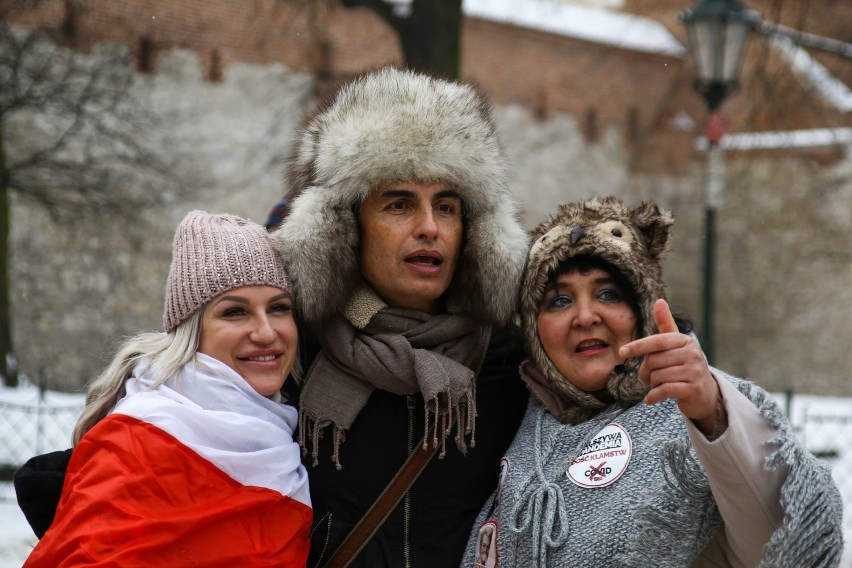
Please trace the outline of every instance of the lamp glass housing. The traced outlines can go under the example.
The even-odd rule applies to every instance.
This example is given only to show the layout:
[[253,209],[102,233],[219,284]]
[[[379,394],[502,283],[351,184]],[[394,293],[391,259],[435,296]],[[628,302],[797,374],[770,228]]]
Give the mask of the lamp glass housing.
[[732,85],[736,82],[750,34],[759,20],[756,13],[745,9],[738,3],[733,0],[701,0],[695,7],[681,14],[681,20],[686,24],[688,48],[693,59],[696,63],[698,82],[707,85],[715,84]]

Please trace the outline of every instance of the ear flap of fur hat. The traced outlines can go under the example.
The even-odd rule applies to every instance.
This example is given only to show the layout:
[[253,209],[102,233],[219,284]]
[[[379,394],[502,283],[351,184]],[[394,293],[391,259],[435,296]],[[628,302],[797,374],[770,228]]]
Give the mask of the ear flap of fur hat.
[[392,68],[386,68],[362,76],[341,88],[330,104],[311,118],[300,137],[290,169],[288,190],[294,197],[288,217],[272,238],[288,265],[288,271],[298,292],[297,304],[303,320],[314,325],[341,309],[360,280],[358,227],[354,209],[372,190],[394,181],[444,182],[458,192],[464,202],[465,246],[446,300],[451,311],[468,312],[489,322],[504,324],[513,318],[528,238],[517,220],[516,206],[507,187],[505,165],[488,104],[471,86]]
[[[631,285],[638,299],[642,323],[638,335],[645,336],[656,333],[652,310],[655,300],[666,297],[661,264],[673,221],[672,214],[656,205],[645,203],[630,210],[617,198],[605,197],[561,206],[552,218],[535,229],[531,235],[533,240],[523,278],[520,301],[520,315],[527,350],[534,365],[544,376],[549,386],[568,408],[561,421],[575,423],[586,419],[607,404],[577,388],[559,373],[545,353],[538,336],[537,320],[540,303],[551,277],[560,263],[580,255],[599,257],[618,269]],[[630,361],[614,370],[607,386],[609,393],[621,404],[627,406],[644,398],[644,386],[635,374],[639,361]]]

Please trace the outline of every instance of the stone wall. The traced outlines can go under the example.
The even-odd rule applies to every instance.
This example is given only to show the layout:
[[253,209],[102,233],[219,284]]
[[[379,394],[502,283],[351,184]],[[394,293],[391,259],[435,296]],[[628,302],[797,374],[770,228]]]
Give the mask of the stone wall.
[[[140,70],[155,70],[172,49],[183,48],[196,50],[203,77],[215,82],[223,79],[234,62],[280,63],[292,70],[310,72],[320,77],[319,94],[326,94],[335,84],[367,69],[404,61],[395,31],[370,8],[343,8],[337,1],[309,0],[211,0],[204,2],[161,0],[133,0],[105,3],[98,0],[42,0],[34,11],[18,17],[23,24],[52,29],[64,42],[83,50],[106,41],[132,46]],[[662,156],[656,153],[660,145],[647,143],[651,133],[670,133],[666,125],[672,102],[689,92],[693,110],[703,110],[684,77],[685,59],[579,40],[567,36],[465,16],[462,22],[460,54],[462,78],[480,86],[498,104],[516,104],[530,109],[540,119],[566,113],[578,118],[586,141],[596,142],[610,125],[627,125],[621,131],[626,143],[644,145],[642,160],[634,160],[630,167],[685,175],[691,155],[690,145],[666,142]]]
[[733,155],[728,158],[726,199],[719,215],[719,293],[717,303],[718,354],[720,367],[757,378],[779,390],[791,388],[797,392],[852,395],[852,323],[852,166],[847,152],[847,160],[825,168],[795,153],[778,153],[774,156]]
[[173,176],[181,182],[181,198],[157,210],[141,210],[132,219],[92,208],[53,218],[41,205],[13,196],[11,250],[13,338],[21,371],[32,379],[63,389],[78,388],[104,365],[119,339],[136,331],[161,329],[165,283],[171,252],[171,242],[176,224],[191,209],[234,213],[263,224],[270,208],[281,195],[282,158],[289,153],[295,127],[312,94],[313,80],[309,75],[285,70],[279,65],[262,66],[237,64],[230,67],[227,82],[221,85],[204,81],[202,67],[195,53],[174,51],[163,58],[157,74],[139,78],[138,88],[149,93],[146,103],[168,121],[156,134],[163,151],[172,154]]

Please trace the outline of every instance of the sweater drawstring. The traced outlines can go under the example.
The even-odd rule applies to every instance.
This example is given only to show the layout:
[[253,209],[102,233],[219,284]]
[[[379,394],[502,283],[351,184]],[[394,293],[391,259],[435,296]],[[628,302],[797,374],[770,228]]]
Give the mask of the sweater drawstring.
[[[552,448],[545,457],[542,447],[543,420],[547,410],[540,409],[537,419],[535,432],[534,447],[536,475],[523,490],[509,515],[508,527],[510,531],[520,534],[532,526],[533,566],[548,566],[549,549],[557,549],[566,542],[570,529],[567,509],[562,489],[556,481],[547,481],[542,464],[548,462]],[[596,426],[592,427],[574,454],[569,456],[565,470],[570,466],[586,446],[600,430],[597,425],[609,423],[625,412],[628,408],[618,408],[613,412],[605,412],[595,419]]]
[[558,484],[547,480],[542,467],[543,457],[541,437],[543,410],[539,415],[536,426],[534,448],[536,476],[524,489],[509,516],[509,530],[518,533],[526,532],[532,525],[533,549],[532,566],[546,566],[549,549],[555,549],[562,545],[567,538],[569,531],[568,515],[562,491]]

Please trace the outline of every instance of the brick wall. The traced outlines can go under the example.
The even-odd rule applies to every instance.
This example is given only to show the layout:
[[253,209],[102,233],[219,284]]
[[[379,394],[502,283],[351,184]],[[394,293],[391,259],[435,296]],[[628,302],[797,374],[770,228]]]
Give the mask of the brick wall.
[[540,119],[566,112],[579,120],[587,142],[599,143],[603,129],[615,125],[624,131],[624,143],[634,156],[631,165],[634,170],[659,170],[684,176],[692,153],[690,145],[676,140],[650,145],[650,138],[683,137],[683,132],[670,132],[665,119],[671,115],[673,104],[684,92],[684,68],[680,59],[596,44],[554,34],[466,17],[463,32],[462,75],[479,84],[497,104],[517,104],[531,109]]
[[132,45],[138,51],[141,43],[147,43],[155,55],[175,48],[190,49],[199,53],[202,62],[211,60],[214,51],[224,66],[237,61],[253,63],[279,62],[294,70],[328,71],[336,75],[348,75],[377,64],[400,61],[398,42],[393,31],[368,9],[346,10],[331,3],[317,0],[249,0],[238,2],[227,0],[185,0],[178,2],[170,0],[127,0],[119,2],[104,2],[100,0],[45,0],[32,12],[18,16],[20,22],[53,30],[63,42],[85,49],[103,41]]
[[[334,84],[364,69],[403,61],[396,33],[372,11],[365,8],[346,9],[330,1],[283,0],[209,1],[135,0],[108,2],[97,0],[47,0],[35,13],[23,16],[21,20],[55,30],[65,41],[83,49],[100,42],[126,43],[134,48],[140,70],[153,71],[162,52],[179,47],[196,51],[209,80],[220,80],[232,62],[280,62],[292,70],[314,72],[319,76],[318,95],[325,95]],[[587,142],[599,142],[603,129],[613,124],[624,129],[626,145],[639,147],[651,137],[669,134],[660,121],[684,80],[682,60],[591,43],[549,33],[472,18],[464,18],[462,40],[462,77],[479,84],[491,99],[498,104],[517,104],[532,110],[541,119],[563,112],[579,117]],[[688,144],[668,144],[664,160],[646,149],[634,154],[633,169],[648,170],[664,164],[667,171],[684,175],[691,155]]]
[[[702,100],[692,89],[692,72],[688,60],[589,42],[545,32],[469,17],[463,20],[461,51],[461,77],[478,84],[495,103],[521,105],[541,120],[563,113],[576,117],[587,143],[598,144],[606,127],[619,128],[631,171],[687,176],[696,156],[691,141],[702,130],[707,111]],[[125,0],[117,3],[94,0],[43,0],[36,13],[22,17],[24,21],[52,29],[67,42],[84,49],[103,41],[126,43],[134,48],[140,67],[153,71],[163,53],[175,48],[195,50],[208,80],[220,81],[233,62],[278,62],[293,70],[312,72],[318,79],[315,94],[321,99],[342,81],[363,70],[403,61],[398,39],[392,28],[368,8],[343,9],[336,0],[206,0]],[[794,75],[767,44],[756,39],[751,43],[743,72],[749,84],[726,100],[725,108],[730,132],[836,126],[837,115]],[[676,0],[648,6],[636,1],[634,7],[662,20],[675,33],[683,35],[675,16],[687,4]],[[692,121],[693,127],[673,126],[678,115]]]
[[629,109],[636,107],[642,116],[650,116],[653,107],[680,73],[681,63],[678,59],[647,54],[591,43],[549,33],[471,18],[466,18],[463,36],[463,63],[464,75],[478,81],[500,103],[514,103],[534,108],[543,105],[548,113],[561,112],[582,116],[590,109],[596,109],[600,119],[605,122],[624,123]]

